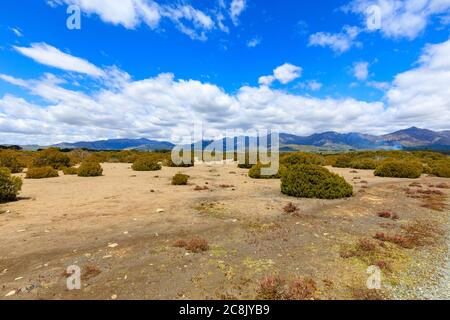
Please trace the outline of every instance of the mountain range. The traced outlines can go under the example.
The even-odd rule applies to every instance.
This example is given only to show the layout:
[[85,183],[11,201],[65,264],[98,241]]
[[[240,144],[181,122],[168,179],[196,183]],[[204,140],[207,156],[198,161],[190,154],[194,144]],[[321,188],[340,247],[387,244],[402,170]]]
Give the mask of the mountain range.
[[[414,127],[383,135],[372,135],[357,133],[351,133],[343,134],[335,132],[327,132],[315,134],[308,136],[301,136],[285,133],[280,133],[280,147],[282,151],[293,151],[297,150],[316,151],[373,150],[383,149],[392,150],[421,149],[450,151],[450,130],[442,131],[435,131]],[[67,149],[83,148],[93,150],[139,150],[143,151],[166,150],[172,149],[175,145],[167,141],[159,141],[142,138],[140,139],[113,139],[89,142],[61,143],[52,146]],[[22,146],[26,149],[35,149],[39,146]],[[207,145],[212,141],[203,141],[202,145]],[[250,138],[246,137],[247,143]],[[235,143],[237,139],[233,139]]]

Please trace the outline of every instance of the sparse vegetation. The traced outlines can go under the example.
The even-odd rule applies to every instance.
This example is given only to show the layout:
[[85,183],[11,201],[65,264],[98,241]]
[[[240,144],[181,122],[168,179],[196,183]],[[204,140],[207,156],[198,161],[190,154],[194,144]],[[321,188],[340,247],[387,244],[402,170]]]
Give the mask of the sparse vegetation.
[[59,176],[58,171],[52,167],[51,166],[48,166],[44,167],[37,167],[29,168],[27,171],[25,179],[39,179],[54,178]]
[[4,202],[15,201],[18,193],[21,189],[22,185],[22,179],[11,175],[11,171],[8,168],[0,167],[0,203]]
[[84,160],[78,169],[78,176],[81,177],[95,177],[102,176],[103,172],[102,166],[97,162],[90,160]]
[[161,164],[152,157],[144,157],[146,156],[138,158],[133,164],[131,168],[135,171],[157,171],[162,169],[162,168]]
[[177,240],[173,245],[173,247],[179,248],[183,248],[193,253],[197,253],[204,252],[209,250],[209,246],[208,241],[204,239],[197,236],[192,238],[192,239],[188,241],[182,240]]
[[172,181],[172,185],[186,185],[188,184],[189,176],[185,174],[179,173],[177,173],[177,174],[173,176]]
[[9,169],[11,173],[21,173],[24,167],[19,161],[18,156],[18,152],[11,150],[1,150],[0,153],[0,168],[5,167]]
[[66,167],[68,168],[63,168],[62,170],[65,176],[66,175],[77,175],[78,173],[78,169],[74,167]]
[[281,189],[282,193],[291,196],[302,198],[337,199],[340,198],[351,197],[353,193],[353,187],[340,176],[331,172],[325,168],[314,165],[296,165],[287,168],[282,174],[281,183]]
[[33,167],[46,167],[50,166],[54,169],[61,169],[65,167],[70,167],[70,163],[71,161],[69,157],[65,154],[61,152],[56,148],[50,148],[38,152],[35,157],[33,161]]

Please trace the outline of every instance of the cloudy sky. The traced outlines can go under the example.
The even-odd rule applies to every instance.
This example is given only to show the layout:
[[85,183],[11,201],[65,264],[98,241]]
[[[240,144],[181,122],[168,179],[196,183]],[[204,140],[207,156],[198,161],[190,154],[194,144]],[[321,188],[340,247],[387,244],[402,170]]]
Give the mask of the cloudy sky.
[[[318,0],[314,1],[200,0],[4,0],[0,12],[0,144],[46,144],[110,138],[132,138],[143,137],[176,142],[191,134],[193,121],[201,121],[208,130],[219,135],[230,129],[272,129],[303,135],[331,130],[341,132],[385,133],[412,126],[441,130],[450,130],[450,0]],[[81,14],[81,29],[67,28],[75,24],[77,7]]]

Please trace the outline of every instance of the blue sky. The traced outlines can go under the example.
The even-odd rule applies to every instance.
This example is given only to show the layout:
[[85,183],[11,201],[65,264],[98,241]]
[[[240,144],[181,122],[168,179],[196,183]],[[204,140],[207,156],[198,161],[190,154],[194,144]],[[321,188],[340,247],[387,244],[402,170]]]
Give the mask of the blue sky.
[[[0,15],[0,138],[2,143],[43,143],[121,137],[143,137],[174,140],[188,133],[193,118],[207,122],[212,131],[221,132],[225,129],[276,129],[301,134],[330,130],[342,132],[357,131],[379,133],[414,125],[440,130],[449,129],[450,117],[448,63],[439,63],[449,52],[450,0],[414,0],[410,1],[374,0],[259,1],[255,0],[179,1],[127,0],[120,1],[54,0],[16,0],[3,2]],[[67,8],[72,3],[81,9],[81,30],[69,30],[66,25]],[[374,29],[366,20],[374,17],[377,24]],[[374,5],[377,10],[374,14],[365,11]],[[427,83],[434,78],[437,83]],[[438,70],[432,67],[438,62]]]

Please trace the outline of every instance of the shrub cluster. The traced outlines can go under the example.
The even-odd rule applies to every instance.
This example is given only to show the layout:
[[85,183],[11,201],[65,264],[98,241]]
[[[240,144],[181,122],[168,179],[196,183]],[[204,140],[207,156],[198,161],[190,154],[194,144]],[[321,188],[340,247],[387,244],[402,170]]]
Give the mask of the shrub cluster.
[[102,166],[98,162],[85,160],[82,163],[78,169],[78,176],[81,177],[93,177],[102,176],[103,172]]
[[4,167],[8,168],[11,172],[12,173],[21,173],[24,167],[19,161],[18,158],[18,153],[14,151],[10,150],[3,150],[1,151],[0,152],[0,167]]
[[41,179],[58,177],[59,175],[57,170],[50,166],[45,166],[47,167],[33,167],[28,169],[26,175],[26,179]]
[[346,182],[344,178],[331,172],[323,167],[315,165],[297,165],[289,167],[283,171],[281,179],[281,189],[282,193],[291,196],[302,198],[336,199],[340,198],[351,197],[353,194],[353,188],[350,184]]
[[280,162],[281,164],[285,166],[289,166],[301,164],[325,165],[325,160],[323,156],[316,154],[311,153],[297,152],[299,153],[288,154],[284,156],[281,157]]
[[172,185],[187,185],[189,178],[189,176],[181,173],[177,173],[177,174],[173,176],[172,181]]
[[377,168],[378,162],[372,159],[368,158],[363,158],[359,159],[356,159],[350,162],[350,168],[364,170],[373,170]]
[[132,168],[135,171],[156,171],[161,170],[162,167],[161,164],[152,157],[140,157],[133,163]]
[[65,154],[61,152],[56,148],[50,148],[38,152],[36,156],[33,161],[32,166],[35,167],[45,167],[49,166],[55,169],[61,169],[65,167],[69,167],[71,161],[69,157]]
[[19,177],[11,176],[11,172],[8,168],[0,168],[0,203],[2,202],[15,201],[18,193],[21,189],[22,185],[22,181]]
[[450,178],[450,161],[448,160],[442,160],[434,162],[431,166],[431,173],[436,176],[446,178]]
[[385,177],[409,178],[414,179],[419,178],[423,172],[423,166],[421,163],[413,161],[388,160],[380,164],[376,169],[374,173],[376,176]]

